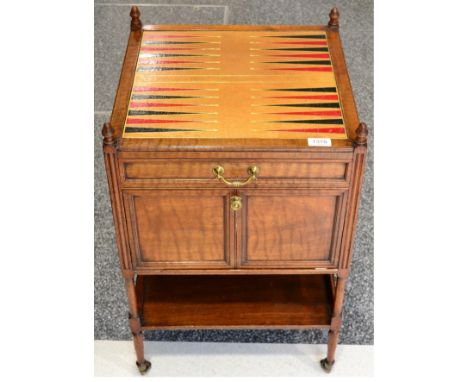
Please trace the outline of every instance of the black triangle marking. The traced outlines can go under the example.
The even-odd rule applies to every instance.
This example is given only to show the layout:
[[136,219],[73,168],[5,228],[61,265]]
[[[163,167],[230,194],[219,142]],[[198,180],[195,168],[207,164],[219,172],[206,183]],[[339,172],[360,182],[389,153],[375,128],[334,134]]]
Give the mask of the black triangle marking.
[[284,38],[292,38],[311,39],[326,39],[326,35],[287,35],[283,36],[263,36],[265,37]]
[[298,104],[285,104],[265,105],[262,106],[272,106],[291,107],[303,107],[330,108],[338,108],[340,107],[339,103],[302,103]]
[[307,60],[305,61],[285,61],[267,62],[263,62],[261,63],[278,64],[294,64],[313,65],[331,65],[331,61],[329,60]]
[[282,91],[301,92],[335,92],[335,94],[337,90],[336,87],[319,87],[315,88],[284,88],[268,89],[266,90],[273,91]]
[[306,51],[323,52],[327,52],[329,51],[328,48],[317,47],[315,48],[277,48],[261,49],[264,50],[283,51]]
[[271,123],[291,123],[310,124],[343,124],[343,120],[341,119],[325,119],[321,120],[294,120],[274,121],[268,121]]
[[199,131],[203,131],[205,130],[189,129],[180,129],[160,128],[150,128],[130,127],[126,127],[125,129],[125,133],[137,133],[144,132],[142,133],[151,132],[182,132]]

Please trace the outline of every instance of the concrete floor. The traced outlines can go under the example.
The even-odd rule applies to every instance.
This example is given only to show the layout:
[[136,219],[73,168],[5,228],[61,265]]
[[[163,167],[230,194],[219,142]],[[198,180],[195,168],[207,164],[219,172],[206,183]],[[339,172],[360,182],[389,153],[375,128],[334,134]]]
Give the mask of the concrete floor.
[[[281,376],[294,377],[321,377],[325,376],[340,377],[373,377],[373,346],[342,345],[338,347],[336,355],[336,362],[331,373],[327,374],[323,372],[318,361],[323,358],[326,353],[326,345],[280,344],[198,343],[176,342],[150,342],[145,344],[145,353],[152,366],[146,375],[150,377],[178,377],[244,377],[248,376],[257,377],[277,377]],[[126,376],[140,376],[135,364],[135,356],[132,341],[95,341],[95,377]]]
[[[333,6],[338,6],[341,14],[340,30],[350,75],[361,120],[367,123],[370,131],[369,144],[369,154],[355,243],[352,270],[346,289],[343,324],[340,342],[347,344],[373,344],[374,337],[373,324],[373,110],[373,0],[155,0],[139,0],[135,4],[140,5],[142,23],[243,24],[323,24],[328,22],[328,13]],[[131,4],[126,0],[96,0],[95,9],[95,214],[95,340],[127,340],[131,338],[127,320],[127,300],[119,268],[114,229],[102,156],[100,131],[103,123],[109,119],[129,31],[129,14]],[[320,331],[252,330],[226,331],[211,330],[207,331],[159,331],[146,334],[147,339],[167,341],[253,342],[274,343],[326,343],[326,333]]]

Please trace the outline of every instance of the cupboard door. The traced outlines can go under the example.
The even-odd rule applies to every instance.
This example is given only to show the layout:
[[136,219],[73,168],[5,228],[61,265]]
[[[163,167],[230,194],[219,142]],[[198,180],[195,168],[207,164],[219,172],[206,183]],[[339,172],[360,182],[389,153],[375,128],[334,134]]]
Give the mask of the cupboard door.
[[183,190],[133,190],[124,192],[126,215],[133,263],[136,269],[174,269],[229,268],[234,266],[234,258],[231,254],[230,243],[233,216],[229,212],[228,202],[229,198],[228,191],[222,190]]
[[278,190],[267,192],[259,190],[249,190],[242,193],[243,207],[241,222],[241,234],[239,238],[241,250],[239,267],[244,268],[314,268],[318,267],[335,268],[338,263],[339,246],[342,234],[345,197],[345,190]]

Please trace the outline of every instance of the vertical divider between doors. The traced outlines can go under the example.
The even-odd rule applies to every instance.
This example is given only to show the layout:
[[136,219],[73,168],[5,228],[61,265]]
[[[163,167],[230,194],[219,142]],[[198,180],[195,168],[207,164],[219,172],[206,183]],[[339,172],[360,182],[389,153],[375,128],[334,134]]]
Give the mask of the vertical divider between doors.
[[233,241],[233,245],[234,267],[236,270],[238,267],[238,253],[237,255],[238,249],[237,251],[238,245],[238,231],[237,224],[238,226],[237,212],[232,211],[230,204],[231,197],[235,195],[237,193],[233,192],[230,192],[228,197],[229,199],[228,207],[229,213],[232,217],[233,221],[233,234],[234,232]]
[[232,192],[231,196],[240,196],[242,199],[242,207],[239,211],[233,212],[235,223],[235,268],[237,269],[241,267],[242,245],[242,238],[244,219],[243,220],[245,205],[245,196],[237,190]]
[[238,263],[237,256],[237,249],[238,245],[237,238],[237,213],[231,209],[231,197],[236,195],[236,191],[229,191],[227,194],[227,206],[226,204],[228,220],[230,225],[229,234],[229,246],[230,266],[234,269],[238,268],[237,263]]

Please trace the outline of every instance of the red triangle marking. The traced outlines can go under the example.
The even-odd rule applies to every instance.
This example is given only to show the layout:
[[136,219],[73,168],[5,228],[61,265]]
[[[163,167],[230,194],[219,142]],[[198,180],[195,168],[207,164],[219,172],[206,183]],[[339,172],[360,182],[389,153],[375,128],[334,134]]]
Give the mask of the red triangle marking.
[[270,130],[268,131],[288,132],[295,132],[324,133],[329,133],[336,134],[345,133],[345,129],[343,128],[306,128],[302,129],[286,129]]
[[163,103],[143,102],[131,102],[129,106],[133,108],[146,107],[173,107],[194,106],[203,106],[205,105],[189,104],[169,103]]
[[317,111],[297,112],[280,112],[270,113],[268,114],[283,115],[301,115],[322,116],[342,116],[341,111],[337,110],[338,111],[331,111],[328,110],[324,111]]
[[197,90],[199,89],[180,88],[174,88],[156,87],[152,87],[138,86],[133,88],[133,91],[137,92],[156,91],[172,91],[185,90],[183,91],[190,90]]
[[329,67],[314,67],[294,68],[273,68],[268,70],[276,70],[295,71],[309,71],[328,72],[332,72],[332,68],[331,66]]
[[163,51],[186,50],[194,50],[197,48],[171,48],[153,47],[142,47],[141,46],[140,51],[145,52],[159,51]]
[[294,41],[296,42],[273,42],[270,44],[281,45],[308,45],[323,46],[327,46],[327,42],[325,41],[318,41],[300,42]]
[[145,39],[149,39],[168,38],[201,38],[204,36],[188,35],[161,35],[149,34],[145,34]]
[[339,100],[339,99],[337,95],[311,95],[307,96],[275,96],[267,97],[265,98],[284,99],[305,99],[324,100]]

